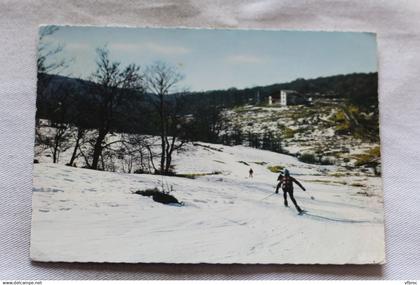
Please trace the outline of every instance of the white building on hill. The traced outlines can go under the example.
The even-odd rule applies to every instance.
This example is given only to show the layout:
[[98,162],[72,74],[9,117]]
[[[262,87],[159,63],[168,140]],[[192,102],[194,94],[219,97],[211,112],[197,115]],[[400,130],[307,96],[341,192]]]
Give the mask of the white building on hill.
[[281,91],[277,94],[273,94],[273,95],[268,97],[268,105],[277,105],[282,106],[295,105],[306,104],[310,103],[311,99],[304,95],[297,92],[298,91],[290,90],[279,90]]

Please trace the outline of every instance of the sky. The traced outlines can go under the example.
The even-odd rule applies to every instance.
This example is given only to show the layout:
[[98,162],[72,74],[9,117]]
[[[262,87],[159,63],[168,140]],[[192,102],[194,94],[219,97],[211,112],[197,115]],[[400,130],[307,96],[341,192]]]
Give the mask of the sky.
[[179,88],[195,91],[218,89],[253,87],[292,81],[297,78],[309,78],[357,72],[377,72],[376,37],[374,33],[344,32],[279,31],[271,30],[182,29],[166,28],[79,27],[62,26],[54,33],[41,39],[41,44],[47,43],[51,47],[62,44],[63,50],[57,57],[71,59],[68,67],[60,74],[86,79],[96,70],[96,48],[105,47],[109,49],[111,59],[120,62],[124,66],[133,62],[143,68],[157,61],[162,61],[177,68],[184,76]]

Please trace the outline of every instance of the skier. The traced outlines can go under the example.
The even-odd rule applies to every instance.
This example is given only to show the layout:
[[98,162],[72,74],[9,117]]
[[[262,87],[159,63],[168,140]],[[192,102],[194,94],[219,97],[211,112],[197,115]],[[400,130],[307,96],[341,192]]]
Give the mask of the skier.
[[277,179],[279,182],[276,188],[275,194],[279,194],[279,188],[281,187],[283,191],[284,203],[285,207],[288,207],[287,197],[287,193],[288,193],[294,205],[299,213],[300,215],[304,212],[298,205],[294,197],[293,192],[293,183],[296,183],[303,191],[307,191],[306,190],[294,177],[292,177],[287,169],[286,170],[285,168],[284,173],[280,173],[278,179]]
[[250,168],[249,171],[249,178],[253,178],[253,174],[254,172],[252,168]]

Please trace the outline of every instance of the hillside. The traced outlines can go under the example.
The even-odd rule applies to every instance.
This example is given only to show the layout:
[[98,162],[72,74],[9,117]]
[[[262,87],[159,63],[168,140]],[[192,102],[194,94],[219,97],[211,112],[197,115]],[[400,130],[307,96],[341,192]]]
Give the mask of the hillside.
[[351,74],[338,75],[307,79],[300,78],[290,82],[273,84],[264,86],[257,86],[243,89],[233,88],[225,90],[211,90],[200,92],[192,92],[188,94],[190,104],[194,106],[197,104],[207,104],[220,105],[229,108],[246,104],[250,104],[257,105],[266,103],[269,95],[277,94],[283,89],[296,91],[305,94],[309,94],[315,98],[336,98],[345,99],[352,103],[363,107],[364,108],[369,108],[378,104],[378,80],[377,73],[353,73]]
[[[253,263],[374,263],[384,261],[382,194],[380,178],[363,175],[332,176],[337,170],[335,166],[322,166],[305,164],[290,156],[241,146],[232,147],[212,144],[196,143],[187,145],[187,151],[177,153],[174,159],[175,171],[196,179],[181,177],[165,177],[147,174],[131,174],[104,172],[48,163],[34,164],[33,215],[31,252],[32,259],[46,261],[148,262],[190,263],[194,262]],[[269,169],[279,165],[289,168],[291,172],[308,189],[308,194],[296,188],[295,193],[297,201],[308,213],[300,217],[293,207],[284,208],[281,195],[267,196],[273,193],[277,175]],[[150,198],[136,195],[131,192],[162,186],[172,185],[174,196],[185,203],[182,207],[157,203]],[[248,171],[251,166],[254,170],[254,178],[248,178]],[[310,200],[309,195],[315,196],[315,200]]]
[[[264,106],[258,107],[251,105],[235,108],[229,111],[224,115],[232,130],[240,130],[246,140],[250,136],[263,140],[265,134],[269,133],[274,135],[280,143],[282,149],[278,151],[296,156],[309,163],[328,164],[334,164],[339,166],[338,171],[343,173],[373,172],[370,167],[356,167],[358,162],[358,156],[371,150],[379,147],[379,141],[369,138],[368,131],[364,129],[360,130],[360,134],[350,129],[345,120],[340,120],[336,118],[343,115],[342,108],[332,102],[327,101],[309,106],[301,105],[282,107],[272,107]],[[248,145],[253,142],[245,141]],[[345,126],[349,129],[344,131]],[[380,172],[380,168],[375,170]],[[263,147],[260,143],[259,147]]]

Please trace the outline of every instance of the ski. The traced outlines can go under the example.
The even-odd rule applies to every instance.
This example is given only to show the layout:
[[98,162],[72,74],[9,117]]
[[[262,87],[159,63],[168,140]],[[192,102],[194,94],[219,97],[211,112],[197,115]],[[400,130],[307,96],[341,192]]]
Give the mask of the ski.
[[298,215],[302,216],[303,215],[307,213],[309,211],[303,210],[299,212]]

